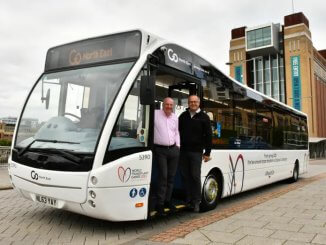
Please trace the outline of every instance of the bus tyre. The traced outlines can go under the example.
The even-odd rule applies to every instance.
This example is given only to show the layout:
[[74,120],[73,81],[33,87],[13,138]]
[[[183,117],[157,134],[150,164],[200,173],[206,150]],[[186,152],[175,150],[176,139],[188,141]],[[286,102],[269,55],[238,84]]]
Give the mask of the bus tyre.
[[221,181],[213,174],[209,174],[206,178],[203,186],[201,206],[200,207],[201,211],[206,211],[214,209],[216,207],[219,200],[221,196],[221,189],[222,191]]
[[298,164],[295,164],[293,171],[293,174],[291,178],[290,177],[290,182],[293,183],[297,181],[299,177],[299,169]]

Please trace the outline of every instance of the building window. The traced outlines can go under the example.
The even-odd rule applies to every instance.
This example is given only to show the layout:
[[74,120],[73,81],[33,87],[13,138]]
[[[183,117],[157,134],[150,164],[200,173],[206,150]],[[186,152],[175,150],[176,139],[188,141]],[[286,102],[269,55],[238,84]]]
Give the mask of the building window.
[[266,46],[271,45],[272,42],[271,37],[271,26],[268,26],[266,27],[250,31],[247,32],[247,49],[251,49]]
[[248,75],[248,85],[256,90],[265,94],[273,98],[282,102],[285,102],[285,93],[284,70],[284,60],[282,55],[277,54],[275,55],[270,55],[262,57],[258,57],[254,58],[247,63]]
[[279,84],[280,90],[279,95],[280,93],[279,97],[280,96],[279,100],[284,103],[285,103],[285,84],[284,80],[285,82],[284,73],[284,60],[282,55],[280,55],[279,58]]
[[256,62],[256,80],[257,78],[256,84],[256,88],[258,91],[263,93],[264,92],[263,89],[263,60],[261,59],[257,59]]
[[254,90],[255,88],[255,82],[254,67],[254,60],[250,60],[249,62],[248,60],[247,67],[248,71],[249,71],[248,73],[249,75],[247,79],[249,87],[253,88]]
[[279,100],[279,82],[278,65],[278,56],[271,56],[271,60],[272,68],[271,66],[272,72],[272,93],[271,95],[273,99]]
[[267,57],[264,57],[264,93],[269,96],[271,96],[271,82],[270,61],[269,56],[265,56]]

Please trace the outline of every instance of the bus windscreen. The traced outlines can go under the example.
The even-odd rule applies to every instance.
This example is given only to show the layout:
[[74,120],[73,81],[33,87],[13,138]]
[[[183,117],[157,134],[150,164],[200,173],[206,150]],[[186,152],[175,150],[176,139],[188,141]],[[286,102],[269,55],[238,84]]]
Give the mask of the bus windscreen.
[[48,51],[46,59],[45,70],[46,71],[77,66],[109,61],[140,57],[141,33],[138,31],[124,33],[89,39],[68,44],[52,48]]

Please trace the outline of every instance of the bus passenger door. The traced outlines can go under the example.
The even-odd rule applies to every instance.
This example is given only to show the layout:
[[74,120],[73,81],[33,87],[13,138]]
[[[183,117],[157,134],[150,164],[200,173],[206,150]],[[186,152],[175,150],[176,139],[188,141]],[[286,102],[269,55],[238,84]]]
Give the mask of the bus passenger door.
[[[174,112],[178,118],[180,114],[185,111],[188,106],[188,95],[193,94],[200,96],[201,92],[200,81],[193,77],[191,77],[186,74],[170,69],[166,67],[160,66],[156,73],[155,86],[155,110],[163,110],[163,100],[167,97],[171,97],[174,101]],[[157,180],[158,178],[158,170],[155,163],[155,156],[153,159],[151,187],[151,198],[150,196],[151,204],[150,209],[154,211],[156,204],[156,194],[158,186]],[[173,198],[175,203],[182,199],[183,187],[180,171],[178,170],[175,177]]]

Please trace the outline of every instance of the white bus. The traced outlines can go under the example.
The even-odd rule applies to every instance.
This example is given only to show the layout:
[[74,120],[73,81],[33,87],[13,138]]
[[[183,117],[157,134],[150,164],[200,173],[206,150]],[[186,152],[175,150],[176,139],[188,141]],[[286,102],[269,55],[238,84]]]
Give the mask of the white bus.
[[[307,118],[304,113],[297,111],[237,82],[191,51],[142,30],[136,30],[83,40],[51,48],[47,54],[44,72],[36,82],[27,98],[17,124],[9,164],[9,173],[14,188],[25,198],[54,207],[101,219],[116,221],[139,220],[146,219],[155,214],[155,190],[157,171],[153,160],[153,120],[154,110],[161,107],[163,98],[170,96],[176,101],[175,113],[180,114],[187,106],[187,97],[191,94],[197,94],[201,99],[201,107],[210,116],[213,135],[212,160],[202,164],[202,211],[215,208],[219,199],[267,184],[285,179],[297,180],[299,175],[307,171],[308,153],[308,141]],[[175,180],[173,201],[177,204],[182,204],[183,184],[178,171]]]

